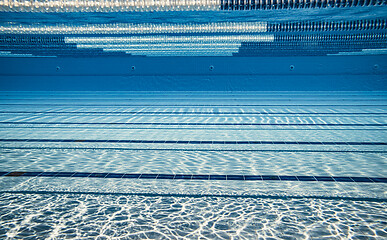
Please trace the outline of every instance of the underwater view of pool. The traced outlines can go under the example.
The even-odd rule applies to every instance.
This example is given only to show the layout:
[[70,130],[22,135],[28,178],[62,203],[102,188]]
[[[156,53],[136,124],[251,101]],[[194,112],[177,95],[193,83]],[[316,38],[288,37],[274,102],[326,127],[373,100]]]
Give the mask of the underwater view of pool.
[[386,1],[339,1],[177,0],[143,1],[63,0],[19,1],[0,1],[0,239],[381,239],[387,239],[387,11]]
[[228,238],[254,239],[259,238],[365,238],[385,238],[386,160],[385,130],[386,126],[386,94],[382,92],[365,94],[357,92],[345,93],[278,93],[256,92],[244,93],[198,92],[170,93],[91,92],[83,93],[70,92],[62,93],[7,92],[1,95],[1,176],[1,206],[2,236],[12,238],[91,238],[98,237],[131,239]]

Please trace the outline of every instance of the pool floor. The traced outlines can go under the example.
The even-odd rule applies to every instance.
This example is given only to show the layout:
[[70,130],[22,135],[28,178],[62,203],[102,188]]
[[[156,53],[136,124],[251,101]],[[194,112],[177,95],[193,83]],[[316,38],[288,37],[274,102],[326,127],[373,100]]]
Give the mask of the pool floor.
[[9,239],[62,239],[66,238],[85,239],[383,239],[387,238],[386,223],[386,189],[387,163],[386,158],[387,96],[386,92],[83,92],[0,92],[0,238]]

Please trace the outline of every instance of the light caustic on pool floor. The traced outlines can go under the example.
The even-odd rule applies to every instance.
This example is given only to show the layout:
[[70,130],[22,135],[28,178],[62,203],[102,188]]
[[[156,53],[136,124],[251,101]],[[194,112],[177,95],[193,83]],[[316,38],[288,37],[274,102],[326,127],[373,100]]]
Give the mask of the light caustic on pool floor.
[[[174,95],[170,96],[133,94],[131,102],[126,101],[130,96],[95,95],[79,96],[72,94],[60,96],[11,94],[1,96],[0,109],[1,152],[0,160],[0,238],[19,238],[39,237],[44,238],[93,238],[100,237],[128,239],[197,239],[201,238],[220,239],[240,238],[245,239],[263,238],[286,239],[352,239],[386,239],[385,223],[386,195],[385,191],[386,163],[385,114],[386,99],[383,93],[366,95],[350,93],[342,96],[330,95],[323,97],[326,101],[316,101],[300,95],[289,105],[289,95],[276,98],[272,95],[248,96],[235,95],[232,101],[223,96]],[[70,102],[71,97],[83,100]],[[264,98],[268,101],[263,104],[259,101]]]
[[[3,136],[0,140],[5,160],[1,170],[7,176],[44,176],[71,177],[81,173],[87,177],[114,176],[108,174],[137,174],[139,179],[176,179],[186,175],[193,179],[235,180],[235,176],[245,179],[251,176],[259,176],[259,180],[322,181],[371,182],[375,179],[385,179],[384,169],[386,145],[384,134],[386,125],[385,94],[381,92],[367,94],[353,92],[340,94],[334,93],[316,93],[317,100],[312,100],[311,93],[282,93],[278,95],[271,93],[231,93],[232,102],[226,94],[215,93],[203,94],[185,92],[170,94],[109,93],[100,95],[89,93],[82,95],[75,93],[46,94],[18,93],[2,96],[0,127]],[[248,106],[261,100],[275,102],[277,106]],[[233,105],[226,107],[221,105],[214,107],[212,103],[220,104],[224,99]],[[189,101],[191,106],[183,107],[175,104]],[[11,161],[16,159],[21,164],[11,166]],[[148,103],[147,107],[136,106],[144,101]],[[123,106],[107,107],[114,102]],[[326,105],[327,100],[337,105]],[[293,106],[287,105],[291,98]],[[30,154],[35,160],[28,159]],[[70,99],[81,99],[75,102]],[[71,151],[66,153],[60,150]]]
[[140,196],[104,196],[67,194],[63,195],[17,194],[0,194],[0,220],[1,224],[0,237],[19,238],[39,237],[44,238],[91,238],[102,237],[122,239],[228,239],[232,238],[245,239],[269,238],[274,239],[346,239],[351,238],[358,239],[381,239],[387,237],[385,229],[385,203],[327,200],[315,200],[297,199],[293,200],[221,198],[212,197],[200,198],[178,198],[170,197],[152,198]]

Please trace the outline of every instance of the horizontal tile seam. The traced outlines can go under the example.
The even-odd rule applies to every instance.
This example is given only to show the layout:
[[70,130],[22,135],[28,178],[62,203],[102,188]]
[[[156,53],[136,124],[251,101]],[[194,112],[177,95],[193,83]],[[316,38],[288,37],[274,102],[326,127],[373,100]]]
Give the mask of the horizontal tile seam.
[[[309,107],[386,107],[387,104],[327,104],[265,104],[225,104],[221,105],[217,104],[206,104],[208,105],[200,104],[141,104],[143,105],[135,104],[115,104],[111,105],[107,104],[60,104],[50,103],[52,104],[46,103],[0,103],[0,106],[59,106],[64,107],[62,106],[81,107],[298,107],[302,106]],[[0,75],[1,77],[6,75]]]
[[193,123],[187,122],[177,123],[155,122],[38,122],[8,121],[4,121],[0,123],[1,124],[20,124],[43,125],[45,124],[50,125],[173,125],[180,126],[191,125],[210,126],[214,125],[215,126],[239,126],[237,125],[246,126],[387,126],[387,124],[383,124],[373,123],[372,124],[366,123],[337,123],[339,124],[331,123]]
[[27,147],[1,146],[0,144],[0,149],[7,149],[30,150],[94,150],[100,150],[105,151],[103,150],[122,151],[164,151],[195,152],[284,152],[289,153],[287,152],[296,153],[313,153],[317,152],[328,153],[360,153],[383,154],[387,153],[387,151],[379,150],[318,150],[301,150],[279,149],[205,149],[197,148],[199,149],[190,148],[192,149],[182,148],[136,148],[114,147],[46,147],[42,146],[38,147]]
[[348,176],[317,176],[313,175],[309,176],[297,175],[293,176],[287,175],[257,175],[215,174],[179,174],[137,173],[108,173],[86,172],[35,172],[13,171],[11,172],[0,172],[0,176],[7,177],[68,177],[75,178],[73,177],[84,178],[109,178],[132,179],[149,179],[184,180],[211,180],[246,181],[277,181],[320,182],[351,182],[382,183],[387,183],[387,178],[378,177]]
[[152,112],[130,111],[112,111],[110,112],[102,111],[45,111],[0,111],[0,113],[9,114],[84,114],[117,115],[125,115],[129,114],[142,115],[387,115],[387,113],[375,112],[363,112],[359,113],[353,112],[330,112],[332,113],[326,112],[201,112],[186,112],[188,111],[182,112],[163,111],[157,112]]
[[227,140],[229,141],[209,140],[124,140],[110,139],[112,140],[104,139],[99,140],[91,139],[0,139],[0,142],[54,142],[91,143],[131,143],[138,144],[136,143],[147,144],[219,144],[223,145],[234,144],[260,145],[324,145],[381,145],[387,145],[387,142],[341,142],[309,141],[264,141],[254,140],[250,141],[246,140],[242,141],[235,141]]

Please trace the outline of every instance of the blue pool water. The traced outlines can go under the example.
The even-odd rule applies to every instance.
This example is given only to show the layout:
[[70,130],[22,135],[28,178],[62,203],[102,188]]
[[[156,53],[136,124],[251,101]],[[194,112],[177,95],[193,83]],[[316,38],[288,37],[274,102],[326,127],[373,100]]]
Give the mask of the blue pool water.
[[[386,239],[387,161],[387,80],[387,21],[385,1],[286,1],[282,2],[250,1],[197,1],[188,8],[187,1],[163,1],[165,5],[153,5],[152,1],[104,3],[93,0],[86,7],[81,0],[69,6],[63,1],[42,1],[41,5],[14,1],[0,5],[0,239]],[[61,9],[54,4],[64,4]]]

